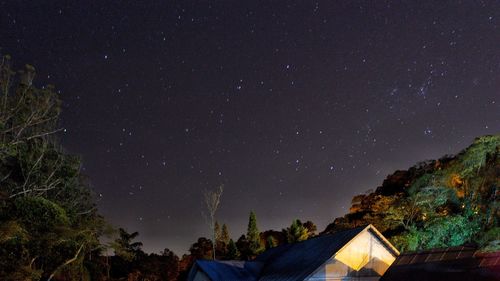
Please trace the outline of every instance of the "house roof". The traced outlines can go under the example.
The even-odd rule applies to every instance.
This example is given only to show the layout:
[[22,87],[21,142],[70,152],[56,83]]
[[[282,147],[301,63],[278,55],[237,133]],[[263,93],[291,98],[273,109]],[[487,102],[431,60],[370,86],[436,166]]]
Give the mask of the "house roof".
[[500,280],[500,252],[492,253],[478,253],[474,247],[468,247],[462,246],[456,247],[448,248],[406,253],[400,255],[380,280],[382,281],[403,280],[455,280],[459,281],[478,280]]
[[[253,281],[257,280],[262,267],[262,263],[254,261],[224,261],[202,260],[197,260],[194,265],[193,269],[197,268],[204,272],[212,280],[232,280]],[[192,275],[194,272],[192,269]]]
[[289,244],[271,249],[258,256],[256,259],[264,264],[259,281],[265,281],[269,280],[278,281],[288,281],[303,280],[312,273],[352,240],[359,234],[365,230],[369,231],[373,231],[375,235],[379,236],[388,249],[396,254],[400,253],[384,238],[373,226],[369,225],[363,227],[359,227],[349,230],[339,232],[329,235],[319,236],[308,240],[293,244]]
[[356,236],[365,231],[369,231],[379,238],[386,248],[396,256],[400,253],[371,225],[359,227],[348,230],[326,235],[316,237],[300,242],[291,244],[287,244],[270,249],[259,255],[254,261],[215,261],[197,260],[191,272],[190,277],[198,269],[204,272],[212,280],[278,281],[295,281],[304,280],[332,257],[340,250],[348,245]]

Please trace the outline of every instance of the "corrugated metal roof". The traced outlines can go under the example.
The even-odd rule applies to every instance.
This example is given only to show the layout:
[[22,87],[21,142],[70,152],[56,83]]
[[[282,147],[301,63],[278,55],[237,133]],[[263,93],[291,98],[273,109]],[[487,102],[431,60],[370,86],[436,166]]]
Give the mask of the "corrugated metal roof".
[[404,253],[399,256],[380,280],[382,281],[405,280],[411,281],[416,280],[455,280],[460,281],[493,280],[497,281],[500,280],[500,252],[492,253],[478,253],[474,247],[468,247],[463,246],[408,253]]
[[384,244],[389,243],[386,247],[397,255],[397,250],[388,242],[381,235],[372,225],[358,227],[353,229],[316,237],[300,242],[292,244],[287,244],[270,249],[261,254],[253,261],[214,261],[198,260],[194,265],[190,275],[192,279],[196,270],[202,270],[212,281],[231,281],[235,280],[254,281],[302,281],[310,275],[341,249],[350,241],[364,230],[371,231],[377,236],[381,236],[381,240]]
[[195,266],[199,267],[204,273],[208,275],[211,280],[224,281],[240,280],[243,281],[256,281],[262,268],[262,263],[255,261],[224,261],[202,260],[196,260]]
[[349,241],[367,227],[359,227],[349,230],[340,232],[330,235],[321,236],[297,243],[293,244],[289,244],[271,249],[256,258],[256,261],[262,262],[264,265],[260,276],[259,281],[302,281],[330,258]]

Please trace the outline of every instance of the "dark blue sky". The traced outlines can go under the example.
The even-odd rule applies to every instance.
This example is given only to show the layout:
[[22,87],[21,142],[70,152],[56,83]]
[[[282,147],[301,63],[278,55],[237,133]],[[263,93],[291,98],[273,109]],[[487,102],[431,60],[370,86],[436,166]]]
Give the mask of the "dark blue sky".
[[147,251],[158,251],[168,247],[182,254],[197,237],[209,233],[202,216],[202,191],[224,183],[225,187],[218,219],[227,224],[235,240],[245,231],[249,210],[256,210],[260,229],[282,229],[295,218],[314,221],[321,230],[336,217],[348,212],[351,196],[377,187],[388,174],[423,160],[457,152],[467,146],[478,135],[500,133],[500,2],[494,1],[272,1],[93,1],[0,1],[0,52],[11,54],[18,66],[28,62],[38,69],[38,85],[55,84],[65,105],[61,124],[68,130],[59,137],[68,152],[82,155],[84,169],[100,199],[99,210],[111,223],[139,233]]

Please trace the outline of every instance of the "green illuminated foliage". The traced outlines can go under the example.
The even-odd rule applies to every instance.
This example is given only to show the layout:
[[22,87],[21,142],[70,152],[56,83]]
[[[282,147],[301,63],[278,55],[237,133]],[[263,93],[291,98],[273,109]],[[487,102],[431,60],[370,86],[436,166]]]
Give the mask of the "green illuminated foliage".
[[498,226],[497,226],[492,228],[486,232],[484,234],[479,240],[480,245],[483,251],[490,252],[500,251],[500,227]]
[[499,199],[496,194],[500,184],[500,136],[485,136],[475,140],[471,146],[456,156],[447,157],[443,162],[432,163],[433,168],[413,179],[406,192],[395,195],[398,199],[384,212],[383,217],[390,227],[394,234],[390,235],[390,240],[402,250],[415,250],[462,245],[466,243],[475,243],[487,250],[497,249],[500,244],[498,237],[500,206]]
[[80,172],[81,163],[77,157],[67,154],[58,144],[55,134],[62,130],[58,125],[61,104],[57,94],[52,85],[39,88],[34,85],[35,69],[29,65],[17,72],[11,69],[10,57],[1,55],[0,60],[0,280],[49,280],[63,275],[69,278],[86,275],[90,254],[99,251],[101,246],[98,239],[103,232],[104,223],[101,217],[97,214],[91,191]]
[[461,175],[465,178],[479,173],[480,169],[485,165],[488,158],[493,153],[498,153],[497,149],[500,145],[500,136],[493,136],[486,136],[476,139],[473,145],[467,149],[461,158],[462,166]]
[[257,219],[255,213],[251,210],[249,217],[249,219],[247,231],[247,235],[248,247],[252,255],[255,255],[261,252],[263,249],[260,238],[260,233],[257,226]]
[[291,226],[284,230],[286,234],[288,244],[289,243],[293,243],[306,240],[308,239],[309,235],[308,229],[302,224],[300,220],[296,219],[297,220],[293,220]]

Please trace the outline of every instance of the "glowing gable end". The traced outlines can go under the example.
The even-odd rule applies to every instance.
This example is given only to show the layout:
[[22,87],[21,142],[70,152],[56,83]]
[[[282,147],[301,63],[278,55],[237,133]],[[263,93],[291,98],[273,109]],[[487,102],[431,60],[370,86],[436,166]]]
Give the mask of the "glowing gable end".
[[351,280],[343,278],[356,278],[356,280],[377,280],[386,272],[389,267],[395,260],[399,253],[374,227],[370,225],[357,235],[336,253],[307,279],[308,281],[325,280]]

